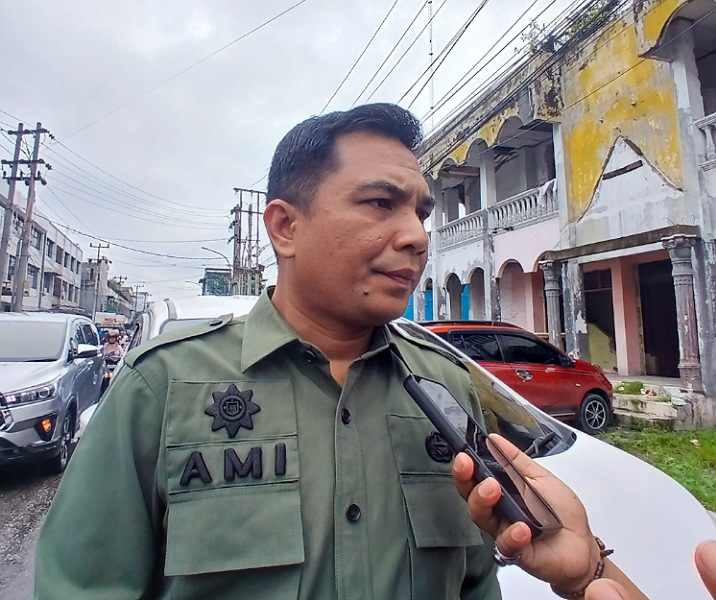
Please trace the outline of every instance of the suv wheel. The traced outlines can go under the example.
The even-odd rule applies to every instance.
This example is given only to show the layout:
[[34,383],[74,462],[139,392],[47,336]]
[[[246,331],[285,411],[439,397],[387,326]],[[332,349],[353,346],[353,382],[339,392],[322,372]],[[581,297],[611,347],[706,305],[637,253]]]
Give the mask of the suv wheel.
[[603,431],[609,423],[609,418],[610,412],[609,405],[605,399],[596,393],[590,393],[585,398],[581,406],[579,415],[581,428],[590,435],[594,435]]
[[71,446],[73,435],[73,422],[72,415],[68,412],[65,416],[62,423],[59,444],[59,450],[58,454],[48,461],[46,467],[48,472],[56,474],[62,473],[65,469],[69,461]]

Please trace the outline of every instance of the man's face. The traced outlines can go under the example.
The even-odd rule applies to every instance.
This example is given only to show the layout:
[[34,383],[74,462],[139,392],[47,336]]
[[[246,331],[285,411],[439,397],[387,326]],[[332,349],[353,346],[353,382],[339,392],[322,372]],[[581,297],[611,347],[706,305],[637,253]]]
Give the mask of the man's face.
[[433,201],[416,159],[399,141],[369,132],[357,132],[339,136],[336,146],[339,169],[327,175],[317,189],[308,214],[299,214],[294,224],[295,251],[293,269],[302,303],[346,324],[357,326],[376,326],[402,315],[427,261],[428,238],[423,223],[433,209]]

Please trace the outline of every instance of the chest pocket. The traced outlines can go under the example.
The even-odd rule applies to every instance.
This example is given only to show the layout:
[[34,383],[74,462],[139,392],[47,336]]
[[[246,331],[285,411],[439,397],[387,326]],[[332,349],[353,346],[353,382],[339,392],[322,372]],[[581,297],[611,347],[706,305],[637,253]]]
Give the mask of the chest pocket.
[[468,517],[465,502],[456,490],[451,474],[451,454],[445,456],[445,448],[434,437],[435,428],[426,417],[389,414],[388,418],[390,434],[398,469],[410,530],[411,575],[414,598],[457,598],[460,594],[460,586],[466,574],[467,548],[475,546],[482,546],[483,542],[480,530]]
[[304,561],[304,553],[299,482],[296,412],[290,381],[176,382],[171,383],[166,415],[167,529],[165,575],[170,578],[171,598],[209,597],[214,598],[297,598],[300,578],[300,566]]

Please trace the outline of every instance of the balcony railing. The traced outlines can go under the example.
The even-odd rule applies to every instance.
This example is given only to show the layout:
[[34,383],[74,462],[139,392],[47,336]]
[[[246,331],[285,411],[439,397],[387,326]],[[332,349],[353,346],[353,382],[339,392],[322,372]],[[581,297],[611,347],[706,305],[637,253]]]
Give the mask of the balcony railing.
[[554,179],[544,185],[521,193],[486,209],[478,211],[442,226],[437,229],[438,239],[437,245],[439,249],[483,238],[483,227],[487,224],[491,230],[503,230],[525,225],[542,220],[558,213],[558,207]]
[[478,239],[482,237],[484,220],[486,215],[484,210],[473,213],[439,228],[438,229],[438,249],[440,249],[464,242]]
[[529,223],[558,212],[558,208],[556,196],[554,189],[555,181],[553,180],[540,187],[532,189],[500,202],[489,208],[489,225],[491,229],[506,229]]
[[716,168],[716,113],[713,113],[701,119],[695,121],[695,125],[700,129],[701,129],[705,137],[706,151],[706,162],[702,163],[700,167],[707,169]]

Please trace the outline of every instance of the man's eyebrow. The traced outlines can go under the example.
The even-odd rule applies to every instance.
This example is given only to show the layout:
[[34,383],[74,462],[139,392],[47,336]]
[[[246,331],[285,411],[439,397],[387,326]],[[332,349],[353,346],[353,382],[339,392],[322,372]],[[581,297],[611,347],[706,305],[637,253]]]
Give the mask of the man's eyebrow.
[[[357,187],[357,190],[361,192],[370,191],[381,191],[396,197],[405,198],[410,195],[406,190],[391,182],[382,180],[381,180],[371,182],[362,184]],[[425,195],[419,202],[427,209],[432,210],[435,206],[436,203],[434,198],[430,195]]]

